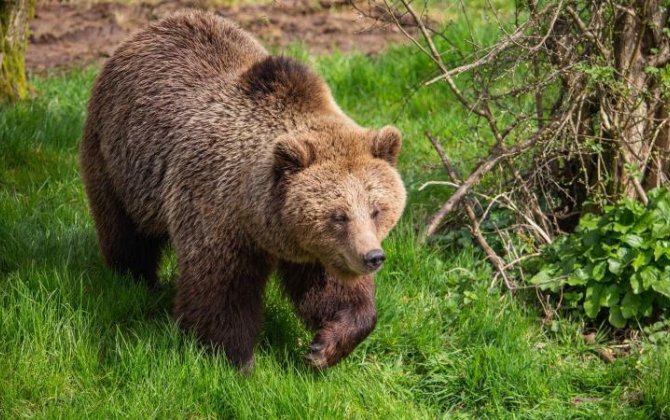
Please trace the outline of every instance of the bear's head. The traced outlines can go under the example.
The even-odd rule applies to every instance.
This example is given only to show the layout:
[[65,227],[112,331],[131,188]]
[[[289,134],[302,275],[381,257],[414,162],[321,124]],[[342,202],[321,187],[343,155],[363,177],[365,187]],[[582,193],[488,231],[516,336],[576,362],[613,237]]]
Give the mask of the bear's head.
[[378,131],[356,128],[321,130],[289,135],[278,140],[273,153],[275,180],[281,187],[282,202],[279,218],[282,225],[304,253],[319,261],[326,269],[340,279],[349,279],[374,272],[382,266],[385,258],[381,243],[398,221],[405,206],[406,194],[402,181],[395,167],[401,145],[401,134],[396,128],[388,126]]

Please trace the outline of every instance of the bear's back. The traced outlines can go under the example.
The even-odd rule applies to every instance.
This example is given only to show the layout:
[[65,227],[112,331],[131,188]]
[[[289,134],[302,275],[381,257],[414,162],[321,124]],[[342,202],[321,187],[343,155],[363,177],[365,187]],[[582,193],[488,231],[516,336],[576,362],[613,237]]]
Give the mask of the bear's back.
[[[124,43],[107,62],[96,82],[90,103],[84,142],[97,149],[120,201],[138,226],[147,232],[158,233],[165,231],[170,198],[188,194],[211,196],[211,191],[219,191],[229,201],[239,204],[243,181],[249,168],[266,163],[276,138],[289,131],[304,129],[323,116],[340,119],[347,124],[352,122],[336,107],[326,83],[306,66],[290,58],[270,56],[256,40],[234,24],[212,14],[200,12],[189,12],[173,16],[150,26]],[[235,208],[227,203],[222,207]]]
[[[186,12],[169,17],[146,28],[122,44],[104,66],[95,84],[89,110],[92,119],[98,117],[111,127],[101,127],[103,132],[113,132],[126,125],[133,116],[146,117],[145,113],[151,113],[150,121],[161,123],[161,117],[165,117],[171,125],[178,124],[178,120],[190,111],[202,110],[202,103],[210,98],[214,90],[231,83],[244,71],[267,56],[267,52],[255,39],[231,22],[210,13],[198,12]],[[139,120],[139,125],[149,122]]]
[[[187,82],[207,80],[214,78],[228,77],[233,78],[252,64],[266,56],[267,52],[256,40],[233,23],[211,13],[192,11],[176,14],[151,25],[123,44],[110,61],[130,62],[146,71],[159,72],[155,75],[164,78],[182,78]],[[171,74],[159,73],[170,69]]]
[[[100,153],[109,176],[121,201],[140,226],[146,226],[148,230],[164,230],[164,198],[167,179],[180,147],[196,153],[206,147],[195,142],[211,141],[204,134],[211,131],[218,115],[213,115],[214,102],[228,99],[226,89],[233,89],[238,76],[254,64],[268,56],[264,48],[253,38],[234,24],[213,14],[200,12],[186,12],[169,17],[141,31],[122,44],[104,66],[95,84],[88,110],[86,142],[91,142]],[[229,103],[231,109],[237,105]]]
[[[100,134],[101,150],[106,159],[113,159],[121,155],[129,156],[117,148],[135,149],[129,155],[138,156],[146,152],[152,154],[169,143],[182,141],[184,134],[192,131],[194,121],[212,122],[214,116],[210,110],[216,102],[227,102],[236,95],[229,94],[241,73],[269,55],[255,39],[232,23],[213,14],[201,12],[186,12],[169,17],[148,27],[123,43],[105,65],[96,81],[89,106],[89,121]],[[240,105],[230,102],[231,107]]]

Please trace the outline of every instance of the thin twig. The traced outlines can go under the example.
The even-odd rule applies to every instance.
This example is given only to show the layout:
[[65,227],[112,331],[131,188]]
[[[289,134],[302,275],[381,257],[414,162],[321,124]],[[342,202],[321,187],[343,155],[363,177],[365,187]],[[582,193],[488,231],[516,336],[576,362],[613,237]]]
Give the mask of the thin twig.
[[[471,70],[491,63],[504,51],[510,47],[520,45],[516,42],[525,36],[524,31],[529,27],[537,23],[537,19],[532,19],[527,22],[516,29],[513,33],[508,35],[504,40],[498,43],[492,48],[482,57],[473,62],[466,64],[450,70],[425,82],[424,85],[427,86],[444,79],[448,76],[453,77]],[[533,52],[542,47],[551,34],[553,30],[556,21],[560,13],[562,1],[556,6],[556,11],[551,20],[550,24],[546,33],[536,45],[527,48],[529,52]],[[542,17],[549,8],[549,6],[538,15]],[[502,25],[498,25],[500,26],[502,30]]]
[[[463,203],[467,215],[471,222],[471,229],[473,235],[486,254],[488,259],[504,280],[505,284],[510,291],[515,290],[515,286],[507,274],[505,268],[505,262],[493,249],[488,243],[486,239],[481,232],[479,220],[477,218],[470,200],[466,197]],[[455,169],[451,164],[440,142],[427,131],[426,135],[435,148],[442,162],[446,169],[449,176],[454,183],[460,183],[458,175]]]
[[605,59],[609,61],[611,54],[609,50],[601,43],[600,39],[591,32],[575,10],[571,6],[567,6],[566,10],[573,19],[584,36],[594,43]]
[[446,215],[449,214],[465,195],[482,177],[493,169],[499,162],[502,158],[515,156],[527,150],[533,146],[545,136],[557,124],[546,125],[525,141],[517,144],[507,149],[495,146],[483,160],[478,164],[474,170],[435,214],[430,218],[425,229],[420,237],[421,242],[425,242],[436,230]]

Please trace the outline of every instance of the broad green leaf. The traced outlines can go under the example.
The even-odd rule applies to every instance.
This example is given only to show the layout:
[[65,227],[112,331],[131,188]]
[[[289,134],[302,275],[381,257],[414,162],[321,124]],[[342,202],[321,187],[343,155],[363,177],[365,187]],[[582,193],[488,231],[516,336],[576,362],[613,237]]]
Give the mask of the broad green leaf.
[[623,246],[622,246],[616,250],[617,259],[621,262],[622,268],[628,266],[630,263],[639,252],[640,251]]
[[647,265],[648,265],[651,260],[651,255],[648,253],[651,252],[647,250],[646,252],[641,252],[636,255],[632,262],[632,266],[635,271],[637,271],[641,268]]
[[596,317],[600,311],[600,307],[599,304],[594,302],[590,300],[585,300],[583,305],[586,315],[592,319]]
[[615,209],[616,208],[612,205],[605,205],[603,209],[606,215],[614,211]]
[[606,263],[603,261],[598,263],[593,267],[592,272],[592,276],[593,280],[597,281],[601,281],[605,276],[606,270]]
[[583,292],[565,292],[563,296],[565,306],[570,308],[574,308],[578,307],[579,303],[583,297]]
[[638,248],[642,246],[644,240],[640,235],[630,233],[623,236],[622,241],[634,248]]
[[624,202],[625,211],[630,211],[634,214],[633,215],[634,218],[638,218],[643,215],[646,211],[646,207],[636,200],[625,199]]
[[613,284],[608,286],[600,293],[600,297],[599,302],[600,302],[600,306],[605,307],[612,307],[616,305],[619,301],[620,295],[620,288],[617,284]]
[[579,222],[579,227],[584,230],[589,229],[594,229],[598,227],[598,223],[599,221],[598,217],[591,213],[588,213],[582,217],[581,218]]
[[591,278],[591,274],[593,267],[589,264],[588,263],[585,267],[576,269],[574,273],[574,275],[580,279],[581,280],[586,282],[587,281]]
[[[574,275],[569,275],[566,279],[566,283],[570,286],[581,286],[587,284],[587,280],[583,279],[578,276],[573,274]],[[582,270],[582,271],[584,270],[580,269],[577,271]]]
[[666,203],[670,203],[670,191],[666,188],[657,188],[652,190],[648,192],[649,204],[650,207],[658,207],[658,202],[665,201]]
[[667,238],[670,234],[670,224],[665,221],[660,220],[653,223],[652,228],[652,236],[657,239],[663,238]]
[[657,208],[660,212],[663,218],[666,222],[670,222],[670,201],[666,200],[658,200],[656,203]]
[[555,280],[555,269],[551,266],[544,266],[542,270],[532,277],[529,281],[532,284],[538,285],[543,291],[554,286],[558,285],[558,280]]
[[657,292],[662,294],[670,299],[670,267],[666,267],[666,268],[661,274],[656,282],[651,285],[652,289]]
[[624,318],[620,309],[618,306],[615,306],[609,309],[609,323],[617,328],[624,328],[628,321]]
[[586,252],[586,256],[592,261],[596,261],[603,260],[607,258],[607,251],[603,248],[603,244],[599,244],[592,247]]
[[613,225],[613,229],[615,232],[624,233],[628,231],[632,227],[636,219],[636,215],[631,209],[623,208],[617,216],[616,221]]
[[591,318],[595,318],[600,311],[600,300],[601,290],[604,288],[598,284],[594,284],[586,288],[586,294],[584,304],[584,309],[586,314]]
[[613,256],[616,255],[616,251],[620,248],[619,244],[612,245],[604,242],[601,242],[600,246],[602,247],[604,251]]
[[651,334],[647,337],[651,343],[655,344],[659,344],[662,342],[667,342],[667,340],[670,336],[670,333],[667,331],[660,331]]
[[658,239],[654,238],[652,234],[646,234],[645,237],[646,238],[642,246],[641,245],[641,249],[646,250],[652,249],[655,243],[656,243]]
[[601,237],[600,233],[596,230],[590,230],[586,232],[585,232],[583,236],[582,235],[582,240],[585,246],[589,247],[593,247],[599,244],[601,239]]
[[569,275],[575,271],[577,269],[581,268],[581,264],[578,263],[576,258],[572,257],[567,259],[566,259],[562,262],[561,267],[561,271],[563,275]]
[[620,223],[616,222],[615,221],[612,225],[612,229],[614,232],[621,233],[625,233],[629,231],[632,227],[633,226],[628,225],[624,225]]
[[670,298],[670,281],[660,281],[652,285],[652,289],[659,293],[660,293],[669,298]]
[[606,261],[608,261],[608,268],[611,273],[617,276],[621,274],[623,268],[621,262],[615,259],[611,258],[610,258]]
[[630,232],[634,233],[639,234],[644,237],[648,237],[655,218],[652,212],[647,211],[640,217],[633,228]]
[[631,275],[630,282],[633,293],[638,294],[643,293],[644,289],[642,278],[639,272],[636,272]]
[[624,318],[629,319],[637,316],[640,310],[641,302],[641,297],[635,294],[628,290],[621,302],[620,306],[621,312]]
[[640,271],[640,276],[642,281],[642,285],[644,290],[648,290],[654,284],[658,281],[661,273],[656,267],[651,266],[647,266]]
[[653,247],[654,251],[654,258],[657,262],[662,256],[670,257],[670,241],[664,240],[658,240],[660,241],[656,241]]

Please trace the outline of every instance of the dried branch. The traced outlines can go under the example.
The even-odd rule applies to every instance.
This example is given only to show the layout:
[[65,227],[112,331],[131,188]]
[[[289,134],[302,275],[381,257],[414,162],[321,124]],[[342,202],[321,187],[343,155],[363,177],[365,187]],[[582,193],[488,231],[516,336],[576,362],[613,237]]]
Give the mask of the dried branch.
[[[504,261],[493,249],[488,243],[481,231],[480,227],[480,223],[477,218],[470,199],[466,196],[462,203],[471,222],[471,230],[473,235],[486,254],[488,259],[504,280],[505,284],[510,291],[514,291],[516,287],[507,274]],[[459,177],[455,169],[451,164],[440,142],[436,139],[427,131],[426,136],[433,145],[437,152],[442,162],[445,167],[450,178],[455,183],[460,183]]]
[[448,71],[425,82],[424,85],[427,86],[439,81],[443,80],[448,77],[453,77],[473,69],[490,63],[497,58],[499,54],[513,45],[515,40],[521,38],[524,34],[525,27],[517,30],[504,41],[498,44],[485,55],[476,61],[458,67]]
[[[394,17],[398,26],[403,34],[415,44],[425,54],[430,57],[445,75],[445,80],[451,90],[456,96],[459,101],[467,110],[476,114],[482,117],[486,117],[486,112],[472,105],[468,100],[461,92],[451,77],[447,74],[448,70],[442,59],[440,54],[434,44],[430,34],[422,20],[406,0],[400,0],[411,15],[416,25],[419,29],[425,41],[428,43],[430,50],[427,50],[401,26],[399,21]],[[391,7],[387,0],[383,0],[390,11]]]
[[420,237],[420,242],[425,242],[436,230],[446,215],[450,213],[454,208],[467,193],[483,176],[489,172],[504,158],[513,157],[528,150],[541,140],[549,132],[551,128],[555,128],[557,121],[552,122],[554,123],[545,126],[524,142],[517,144],[506,149],[497,145],[492,148],[485,159],[480,162],[464,182],[457,189],[448,200],[429,220],[424,231]]
[[594,43],[605,59],[609,60],[611,56],[611,52],[606,48],[604,46],[598,37],[592,33],[586,25],[581,19],[576,11],[571,6],[567,6],[565,9],[569,15],[573,18],[577,26],[584,36]]

